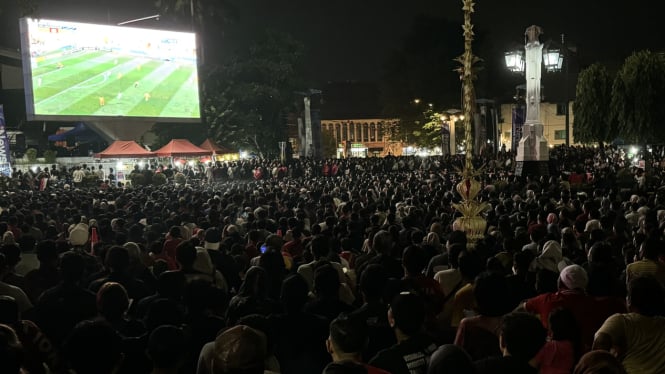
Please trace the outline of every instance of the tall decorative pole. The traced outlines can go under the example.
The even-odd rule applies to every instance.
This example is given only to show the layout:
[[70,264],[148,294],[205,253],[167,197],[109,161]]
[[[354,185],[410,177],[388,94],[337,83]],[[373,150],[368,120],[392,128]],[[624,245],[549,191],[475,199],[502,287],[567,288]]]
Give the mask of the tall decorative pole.
[[463,90],[464,136],[466,144],[464,169],[461,171],[462,181],[455,187],[462,198],[462,202],[453,205],[462,215],[454,223],[456,229],[464,231],[467,237],[467,247],[473,250],[477,241],[483,238],[486,226],[486,221],[481,214],[490,206],[486,203],[479,202],[476,198],[481,189],[481,184],[475,179],[481,172],[475,170],[472,162],[473,154],[473,139],[472,126],[475,109],[475,92],[473,82],[475,78],[474,64],[480,61],[478,57],[473,55],[472,49],[473,35],[473,26],[471,19],[475,4],[473,0],[462,0],[464,16],[463,33],[465,44],[464,54],[456,59],[462,66],[455,70],[460,73]]

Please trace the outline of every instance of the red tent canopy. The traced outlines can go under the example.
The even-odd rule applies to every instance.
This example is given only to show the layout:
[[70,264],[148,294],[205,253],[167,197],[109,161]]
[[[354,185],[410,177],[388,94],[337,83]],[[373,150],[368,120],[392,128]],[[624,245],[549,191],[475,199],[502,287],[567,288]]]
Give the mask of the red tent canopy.
[[94,155],[97,158],[142,158],[155,157],[155,153],[148,151],[142,147],[134,141],[126,141],[116,140],[107,148],[103,151]]
[[154,153],[160,157],[185,157],[208,156],[212,155],[212,151],[200,148],[185,139],[174,139]]
[[235,152],[225,147],[219,145],[212,140],[210,139],[206,139],[199,147],[208,150],[217,154],[222,154],[235,153]]

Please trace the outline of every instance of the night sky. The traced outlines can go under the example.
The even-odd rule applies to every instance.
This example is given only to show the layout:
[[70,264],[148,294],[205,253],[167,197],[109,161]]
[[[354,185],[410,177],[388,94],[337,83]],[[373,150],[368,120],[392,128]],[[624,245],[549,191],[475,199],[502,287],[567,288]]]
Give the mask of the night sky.
[[[227,26],[223,37],[219,38],[219,48],[227,55],[247,44],[267,27],[288,32],[305,44],[309,78],[318,82],[356,80],[363,81],[379,79],[384,62],[394,50],[400,49],[416,15],[425,14],[436,17],[443,17],[462,23],[461,0],[235,0],[238,11],[237,19]],[[500,49],[506,48],[512,43],[523,43],[523,32],[531,23],[543,27],[546,34],[542,39],[558,39],[561,33],[565,33],[568,42],[577,46],[581,66],[598,61],[618,65],[633,51],[647,48],[657,51],[665,50],[665,22],[659,21],[652,2],[644,0],[623,1],[573,0],[544,1],[504,0],[479,0],[473,20],[479,32],[485,32],[491,44]],[[80,21],[112,23],[155,14],[152,0],[52,0],[41,2],[41,15],[45,18],[59,18]],[[17,33],[7,33],[0,37],[0,45],[13,47],[18,46]],[[162,28],[168,26],[158,20],[134,24],[141,27]],[[3,22],[16,22],[15,12],[5,11],[2,17]],[[481,56],[488,60],[496,60],[496,56]]]

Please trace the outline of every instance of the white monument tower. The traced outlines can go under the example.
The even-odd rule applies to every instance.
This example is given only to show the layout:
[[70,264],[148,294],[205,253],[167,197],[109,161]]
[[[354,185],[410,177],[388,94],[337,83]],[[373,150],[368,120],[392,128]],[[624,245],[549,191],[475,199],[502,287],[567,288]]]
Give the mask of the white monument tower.
[[526,29],[525,35],[526,43],[525,73],[526,77],[526,105],[527,109],[526,118],[523,128],[523,134],[517,146],[516,164],[516,175],[548,175],[549,150],[547,140],[543,135],[544,127],[540,119],[541,77],[542,55],[543,44],[539,42],[539,37],[543,32],[539,26],[532,25]]

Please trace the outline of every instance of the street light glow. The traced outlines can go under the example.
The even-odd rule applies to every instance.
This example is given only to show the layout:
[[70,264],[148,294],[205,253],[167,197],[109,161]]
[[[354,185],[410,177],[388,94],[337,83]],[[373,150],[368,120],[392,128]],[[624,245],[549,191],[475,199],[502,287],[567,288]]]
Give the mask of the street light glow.
[[546,70],[550,72],[556,72],[561,71],[562,66],[564,57],[562,52],[557,48],[549,48],[544,50],[543,51],[543,60]]
[[524,72],[525,68],[524,51],[518,48],[517,50],[505,52],[505,62],[508,69],[513,72]]

